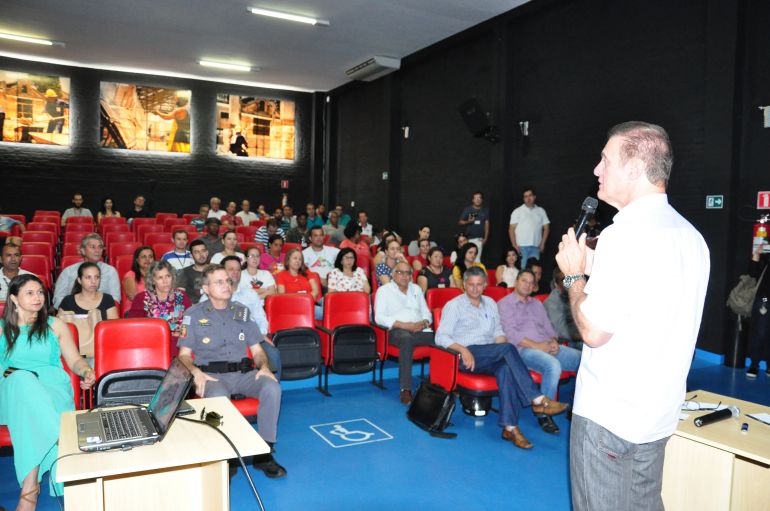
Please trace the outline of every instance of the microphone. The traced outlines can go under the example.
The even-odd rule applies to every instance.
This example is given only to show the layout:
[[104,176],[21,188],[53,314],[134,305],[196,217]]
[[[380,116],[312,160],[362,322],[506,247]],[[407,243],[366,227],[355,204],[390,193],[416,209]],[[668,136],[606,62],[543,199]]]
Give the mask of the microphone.
[[582,210],[575,226],[575,232],[576,238],[579,238],[582,233],[585,229],[588,221],[594,214],[598,206],[598,200],[588,195],[584,200],[581,208]]
[[694,419],[694,423],[696,427],[699,427],[711,424],[731,417],[735,417],[740,414],[740,410],[736,406],[732,406],[716,411]]

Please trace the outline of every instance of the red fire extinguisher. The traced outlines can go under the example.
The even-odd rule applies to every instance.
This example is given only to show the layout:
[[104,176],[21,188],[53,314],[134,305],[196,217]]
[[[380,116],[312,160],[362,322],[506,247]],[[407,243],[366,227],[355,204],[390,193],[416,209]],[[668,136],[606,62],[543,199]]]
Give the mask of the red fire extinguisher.
[[769,234],[770,228],[770,214],[766,214],[761,216],[753,227],[753,250],[762,243],[764,245],[763,252],[770,252],[770,238]]

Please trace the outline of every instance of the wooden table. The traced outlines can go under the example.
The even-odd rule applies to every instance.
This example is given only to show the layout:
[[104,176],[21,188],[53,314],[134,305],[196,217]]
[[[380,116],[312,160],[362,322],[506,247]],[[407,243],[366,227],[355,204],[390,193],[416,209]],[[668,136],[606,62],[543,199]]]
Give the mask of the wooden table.
[[[120,511],[183,509],[187,511],[198,510],[229,509],[229,476],[227,460],[237,456],[223,437],[205,425],[195,424],[176,419],[163,441],[152,445],[137,447],[129,451],[112,451],[83,454],[60,459],[57,468],[56,481],[64,483],[64,499],[66,509]],[[268,453],[269,447],[226,397],[187,400],[197,411],[187,417],[198,419],[202,408],[217,412],[224,417],[220,428],[233,442],[243,457]],[[79,411],[62,414],[58,456],[83,452],[78,449],[75,416]]]
[[[738,406],[741,415],[698,428],[693,423],[693,419],[711,412],[688,412],[689,418],[680,422],[677,430],[667,444],[663,478],[663,500],[667,511],[685,510],[714,511],[734,510],[739,511],[767,511],[770,507],[770,426],[747,417],[747,413],[770,413],[769,407],[699,390],[687,393],[688,398],[697,394],[695,401]],[[748,433],[741,433],[741,425],[745,422],[749,425]]]

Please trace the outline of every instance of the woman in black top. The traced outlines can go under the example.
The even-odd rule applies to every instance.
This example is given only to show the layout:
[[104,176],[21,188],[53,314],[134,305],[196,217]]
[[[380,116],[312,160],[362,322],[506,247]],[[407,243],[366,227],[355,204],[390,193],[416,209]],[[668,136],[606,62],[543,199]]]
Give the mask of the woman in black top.
[[443,266],[443,251],[438,247],[432,247],[428,252],[427,259],[429,264],[421,269],[417,279],[417,283],[425,294],[428,289],[437,288],[455,287],[452,277],[452,269]]
[[119,317],[115,302],[111,295],[98,291],[101,279],[100,270],[96,263],[86,262],[81,264],[78,270],[78,275],[71,294],[65,297],[62,301],[59,308],[60,311],[71,311],[79,315],[87,315],[90,310],[97,309],[101,312],[101,319],[117,319]]
[[[770,253],[762,254],[764,245],[760,245],[754,250],[749,266],[749,275],[757,279],[762,278],[757,291],[752,309],[749,336],[749,346],[748,355],[751,359],[751,364],[747,371],[747,377],[756,379],[761,359],[770,364]],[[766,369],[766,374],[770,379],[770,365]],[[764,270],[764,276],[761,275]]]

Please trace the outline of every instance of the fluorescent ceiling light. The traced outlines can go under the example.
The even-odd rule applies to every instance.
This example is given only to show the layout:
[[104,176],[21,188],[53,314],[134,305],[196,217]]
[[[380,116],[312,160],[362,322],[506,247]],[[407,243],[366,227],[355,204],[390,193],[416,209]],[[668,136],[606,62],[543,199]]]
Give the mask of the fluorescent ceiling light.
[[59,42],[38,38],[23,36],[14,34],[4,33],[0,33],[0,38],[10,40],[35,44],[50,46],[57,45],[64,46],[64,44]]
[[309,24],[312,25],[329,26],[329,21],[295,14],[287,13],[260,8],[252,7],[247,9],[250,12],[254,14],[286,20]]
[[261,69],[245,65],[234,64],[217,62],[204,60],[200,60],[199,64],[206,67],[210,67],[235,71],[247,72],[254,71],[258,71]]

